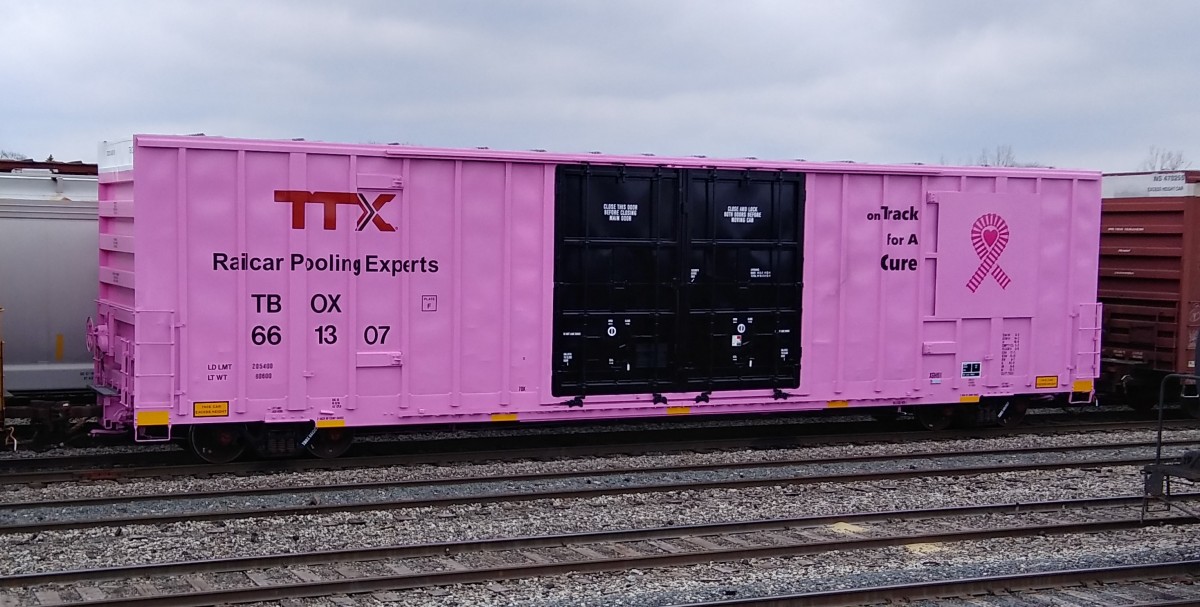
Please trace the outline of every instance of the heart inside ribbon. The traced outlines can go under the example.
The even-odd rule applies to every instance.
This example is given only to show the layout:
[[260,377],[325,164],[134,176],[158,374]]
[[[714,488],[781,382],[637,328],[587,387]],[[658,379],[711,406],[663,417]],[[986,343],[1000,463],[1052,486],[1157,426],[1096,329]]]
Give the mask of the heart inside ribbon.
[[1006,289],[1012,280],[999,265],[998,260],[1009,243],[1009,227],[1003,218],[995,213],[988,213],[981,216],[972,224],[970,232],[970,242],[980,260],[980,264],[967,282],[967,288],[972,292],[976,292],[986,277],[991,275],[1001,289]]
[[988,247],[993,247],[999,236],[999,231],[993,227],[988,227],[983,230],[981,236]]

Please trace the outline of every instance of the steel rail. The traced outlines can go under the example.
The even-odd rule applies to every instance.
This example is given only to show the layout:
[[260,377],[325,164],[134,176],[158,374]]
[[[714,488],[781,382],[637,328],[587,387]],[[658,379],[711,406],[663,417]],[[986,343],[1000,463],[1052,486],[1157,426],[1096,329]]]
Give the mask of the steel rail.
[[[473,449],[471,444],[505,442],[496,438],[406,442],[402,441],[361,445],[359,450],[398,449],[417,451],[382,455],[351,455],[336,459],[270,459],[222,464],[197,463],[182,451],[66,456],[43,458],[0,458],[0,487],[80,481],[84,482],[133,478],[268,473],[490,461],[508,461],[532,459],[564,459],[578,457],[720,450],[790,448],[844,444],[881,444],[993,438],[1012,436],[1157,429],[1157,423],[1150,421],[1121,421],[1059,426],[1034,426],[1010,429],[990,428],[951,431],[867,432],[779,436],[778,426],[735,426],[733,430],[742,431],[753,428],[774,430],[757,436],[693,438],[678,440],[647,438],[646,433],[662,434],[662,430],[609,432],[600,434],[629,434],[620,440],[589,444],[598,434],[581,434],[583,444],[558,445],[528,448],[529,438],[506,437],[521,446]],[[1188,420],[1166,421],[1168,428],[1196,428],[1196,422]],[[168,459],[165,465],[137,465],[155,457]],[[829,425],[808,423],[787,425],[798,429]]]
[[[894,454],[877,454],[816,458],[799,458],[743,462],[631,467],[513,474],[498,477],[493,475],[485,476],[451,477],[435,479],[408,479],[354,483],[260,487],[210,491],[122,495],[102,497],[56,499],[50,502],[36,500],[30,501],[0,502],[0,507],[10,511],[46,507],[75,507],[125,504],[131,501],[174,501],[319,493],[354,490],[449,486],[476,483],[550,481],[594,476],[605,477],[624,475],[750,470],[800,466],[819,466],[959,457],[1000,457],[1047,453],[1073,453],[1119,449],[1154,448],[1157,444],[1154,440],[1096,445],[1068,445],[1056,447],[1021,447],[975,451],[965,454],[960,451],[928,451]],[[1198,440],[1164,441],[1169,446],[1200,445]]]
[[[927,440],[954,440],[1048,433],[1131,430],[1156,430],[1156,420],[1102,419],[1081,423],[1076,416],[1055,415],[1042,416],[1038,423],[1011,428],[989,427],[932,431],[889,428],[876,422],[826,420],[803,423],[783,420],[775,424],[749,424],[724,426],[633,429],[600,429],[595,431],[533,434],[549,447],[527,448],[529,435],[474,436],[449,438],[398,438],[393,440],[359,441],[347,456],[331,460],[296,459],[268,459],[216,465],[198,461],[185,450],[124,452],[120,453],[61,455],[45,457],[0,457],[0,475],[29,472],[34,467],[53,467],[62,472],[99,471],[97,460],[110,467],[135,469],[149,457],[169,456],[176,461],[183,461],[216,469],[273,464],[280,466],[336,466],[355,459],[387,456],[410,457],[453,456],[475,452],[518,453],[562,450],[569,453],[611,448],[653,449],[662,444],[669,446],[728,441],[734,444],[756,441],[778,441],[784,444],[794,441],[800,444],[867,441],[872,442]],[[1194,419],[1165,420],[1167,427],[1191,428],[1198,427]],[[679,439],[679,434],[687,432],[689,438]]]
[[[262,517],[390,510],[470,504],[586,498],[613,495],[626,495],[680,491],[849,482],[924,477],[957,476],[1040,470],[1052,470],[1085,467],[1143,465],[1152,461],[1152,457],[1067,460],[1051,462],[949,467],[933,469],[913,469],[791,476],[748,479],[744,478],[702,482],[692,481],[571,489],[498,492],[426,498],[301,505],[275,508],[248,508],[71,520],[46,521],[0,525],[0,534],[5,534],[131,525],[162,524],[186,521],[229,520]],[[439,479],[431,481],[395,481],[392,486],[438,486],[490,482],[509,482],[518,476],[480,479]],[[73,502],[66,500],[40,506],[58,508],[68,504],[79,505],[88,501],[84,499]],[[568,473],[545,473],[561,478],[586,477],[590,474]],[[609,472],[589,476],[610,476]],[[126,496],[125,503],[136,498]],[[354,488],[371,488],[364,484]],[[107,504],[111,498],[100,498]],[[221,498],[227,494],[214,494]]]
[[[677,606],[687,607],[839,607],[889,602],[899,599],[912,600],[933,599],[963,595],[991,593],[1000,590],[1033,590],[1084,584],[1141,581],[1179,576],[1200,576],[1200,560],[1042,572],[991,577],[972,578],[817,592],[790,595],[714,601]],[[1196,599],[1169,603],[1154,602],[1153,605],[1196,605]]]
[[[978,505],[769,519],[598,532],[588,532],[464,541],[398,545],[371,548],[335,550],[175,562],[0,576],[0,588],[25,587],[42,584],[239,571],[250,569],[448,555],[482,551],[514,550],[575,544],[589,544],[605,542],[623,542],[824,526],[839,523],[866,523],[899,519],[907,521],[1000,514],[1041,513],[1069,510],[1097,509],[1140,506],[1143,496],[1112,497]],[[1200,499],[1200,492],[1181,496],[1190,499]]]
[[[240,588],[105,599],[69,603],[81,607],[95,607],[103,605],[172,606],[178,607],[249,602],[409,589],[421,587],[497,581],[578,573],[592,573],[722,562],[751,558],[774,558],[835,551],[879,548],[918,543],[952,542],[1026,536],[1089,533],[1131,529],[1144,526],[1138,517],[1094,522],[1045,524],[962,531],[934,532],[878,537],[794,542],[780,545],[703,549],[676,553],[587,559],[413,573]],[[1196,519],[1186,516],[1153,520],[1151,525],[1194,524]],[[676,528],[674,537],[680,537]]]

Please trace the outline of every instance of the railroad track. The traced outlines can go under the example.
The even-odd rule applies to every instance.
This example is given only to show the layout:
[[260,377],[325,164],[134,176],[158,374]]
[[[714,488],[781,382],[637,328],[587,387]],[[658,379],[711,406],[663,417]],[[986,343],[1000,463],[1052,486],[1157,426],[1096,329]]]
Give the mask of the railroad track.
[[[1006,594],[1004,605],[1014,607],[1022,605],[1043,606],[1055,599],[1063,600],[1053,604],[1110,606],[1114,597],[1107,593],[1112,590],[1121,590],[1123,595],[1137,602],[1139,596],[1146,602],[1123,603],[1129,607],[1182,607],[1200,605],[1200,560],[1041,572],[1006,576],[960,579],[744,599],[727,600],[681,605],[676,607],[839,607],[879,604],[894,605],[897,600],[909,601],[935,599],[963,599],[962,604],[979,604],[968,601],[971,596],[985,597]],[[1036,596],[1022,596],[1023,591],[1036,591]]]
[[[756,558],[783,557],[909,545],[1045,535],[1097,533],[1138,528],[1141,496],[1131,496],[808,517],[530,537],[523,537],[154,564],[0,577],[0,598],[36,604],[178,606],[236,603],[371,592],[396,592],[414,588],[562,575],[678,566]],[[858,589],[859,595],[827,592],[829,602],[801,602],[794,597],[778,597],[778,604],[855,604],[895,597],[898,589]],[[1183,525],[1199,522],[1189,517],[1163,516],[1146,521],[1153,525]],[[949,590],[930,585],[923,596],[940,596]],[[106,581],[120,581],[118,595]],[[742,602],[720,603],[731,605],[761,604]],[[995,525],[997,516],[1006,524]]]
[[[243,475],[270,473],[373,468],[449,463],[559,459],[595,456],[757,449],[770,449],[843,444],[874,444],[991,438],[1009,436],[1152,430],[1157,428],[1156,421],[1130,420],[1081,423],[1061,422],[1009,429],[993,428],[936,432],[922,431],[842,432],[846,427],[830,432],[830,426],[847,425],[859,430],[863,425],[850,423],[816,424],[811,423],[776,426],[744,426],[731,429],[739,436],[706,433],[680,440],[677,434],[663,434],[661,430],[605,432],[603,440],[595,434],[564,443],[561,435],[530,449],[528,437],[512,440],[498,438],[379,443],[359,446],[357,454],[333,460],[305,459],[258,460],[219,465],[198,462],[182,451],[153,454],[154,465],[145,465],[150,453],[139,453],[0,459],[0,487],[37,486],[51,483],[101,481],[131,478],[167,478],[226,474]],[[1165,427],[1173,429],[1197,428],[1196,420],[1169,420]],[[814,428],[826,430],[813,435]]]
[[[579,498],[677,491],[902,479],[933,476],[963,476],[1006,472],[1090,467],[1143,465],[1152,461],[1153,442],[1132,442],[1115,445],[1090,445],[1001,449],[972,452],[930,452],[713,464],[561,471],[498,476],[421,479],[328,485],[271,487],[195,493],[187,492],[6,503],[0,513],[0,534],[145,524],[387,510],[454,505]],[[1101,452],[1102,457],[1061,458],[1065,453],[1078,453]],[[1198,445],[1200,441],[1170,441],[1173,446]],[[854,469],[865,464],[883,466],[887,469]],[[102,509],[119,506],[120,516]],[[1040,455],[1049,458],[1045,461],[1030,461]],[[1104,454],[1115,451],[1128,451],[1123,455]],[[275,503],[263,502],[261,498],[275,499]]]

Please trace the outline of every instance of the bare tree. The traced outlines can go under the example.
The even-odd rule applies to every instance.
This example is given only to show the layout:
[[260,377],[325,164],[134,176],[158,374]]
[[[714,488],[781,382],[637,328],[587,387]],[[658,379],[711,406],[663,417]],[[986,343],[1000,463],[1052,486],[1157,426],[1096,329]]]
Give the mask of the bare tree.
[[967,163],[981,166],[998,167],[1046,167],[1048,166],[1037,162],[1024,162],[1018,161],[1011,145],[1008,144],[998,145],[992,150],[985,148],[974,162]]
[[6,150],[0,149],[0,160],[29,160],[29,157],[23,154]]
[[1015,155],[1010,144],[1003,145],[997,145],[994,150],[984,148],[974,164],[982,166],[1009,167],[1017,166]]
[[1182,150],[1177,150],[1171,151],[1152,146],[1147,157],[1142,163],[1140,169],[1144,171],[1170,171],[1183,169],[1190,166],[1191,162],[1184,157]]

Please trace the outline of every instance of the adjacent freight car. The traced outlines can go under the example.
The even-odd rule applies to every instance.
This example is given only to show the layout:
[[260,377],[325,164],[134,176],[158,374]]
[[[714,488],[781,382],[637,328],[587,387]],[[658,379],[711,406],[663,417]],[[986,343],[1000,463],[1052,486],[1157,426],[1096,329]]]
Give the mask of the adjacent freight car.
[[105,430],[133,433],[137,441],[166,441],[185,433],[198,453],[212,462],[236,459],[248,446],[269,454],[304,449],[328,457],[344,452],[354,427],[456,422],[528,421],[790,411],[839,407],[911,407],[928,426],[940,426],[961,406],[1000,420],[1018,418],[1031,398],[1090,399],[1099,364],[1100,307],[1096,300],[1101,177],[1094,172],[966,167],[885,166],[426,148],[140,135],[102,148],[99,194],[99,298],[89,337]]
[[[1200,171],[1157,172],[1108,174],[1102,178],[1102,226],[1099,265],[1099,297],[1104,305],[1102,372],[1099,390],[1137,408],[1151,408],[1157,403],[1160,382],[1167,373],[1194,374],[1196,338],[1200,322]],[[1200,399],[1172,397],[1194,416],[1200,416]],[[1185,395],[1195,396],[1195,388],[1187,386]]]
[[8,391],[38,393],[87,390],[92,381],[92,356],[86,351],[81,327],[94,312],[96,293],[96,210],[97,188],[96,165],[48,162],[0,161],[0,287],[0,307],[7,309],[7,357],[4,371]]
[[94,400],[90,403],[93,368],[92,356],[85,347],[85,320],[95,314],[97,258],[97,221],[96,217],[97,171],[94,164],[0,160],[0,308],[6,308],[5,360],[2,368],[4,391],[9,394],[0,410],[0,420],[6,425],[5,436],[21,441],[49,437],[51,428],[68,428],[97,414]]

